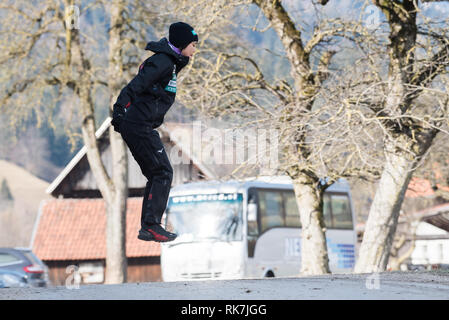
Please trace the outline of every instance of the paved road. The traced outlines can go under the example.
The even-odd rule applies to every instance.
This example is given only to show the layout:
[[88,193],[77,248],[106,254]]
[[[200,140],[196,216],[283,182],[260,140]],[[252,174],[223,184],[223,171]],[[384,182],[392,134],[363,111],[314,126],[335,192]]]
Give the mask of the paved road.
[[390,299],[423,300],[428,299],[449,300],[449,272],[401,272],[400,273],[358,274],[333,275],[313,277],[287,278],[275,278],[252,280],[237,280],[186,282],[173,282],[133,283],[117,285],[91,285],[81,286],[77,289],[68,289],[64,287],[42,288],[18,288],[0,289],[0,299],[6,300],[15,299],[25,300],[30,299],[47,300],[60,299],[64,300],[89,299],[108,299],[185,300],[195,300],[199,299],[216,300],[298,300],[321,299],[354,299],[358,300],[371,299],[381,300]]

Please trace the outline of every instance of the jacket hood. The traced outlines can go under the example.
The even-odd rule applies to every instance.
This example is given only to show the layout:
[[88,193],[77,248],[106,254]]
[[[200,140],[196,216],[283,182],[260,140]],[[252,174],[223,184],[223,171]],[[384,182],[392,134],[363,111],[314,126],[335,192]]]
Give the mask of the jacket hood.
[[189,61],[189,57],[185,56],[182,55],[177,53],[169,46],[167,38],[163,38],[158,41],[152,41],[148,42],[145,48],[145,50],[147,50],[151,51],[155,53],[164,53],[175,58],[177,69],[180,70],[185,66],[187,65]]

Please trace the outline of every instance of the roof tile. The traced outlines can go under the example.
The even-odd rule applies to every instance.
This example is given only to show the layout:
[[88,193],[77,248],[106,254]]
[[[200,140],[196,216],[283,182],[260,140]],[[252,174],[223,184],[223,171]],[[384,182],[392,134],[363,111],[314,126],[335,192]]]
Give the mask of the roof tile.
[[[33,252],[42,260],[84,260],[105,259],[106,253],[106,217],[104,199],[51,199],[44,202],[41,209],[40,218],[33,244]],[[147,257],[160,255],[160,244],[155,242],[145,242],[137,239],[137,233],[140,227],[141,198],[129,198],[127,202],[126,249],[127,257]]]

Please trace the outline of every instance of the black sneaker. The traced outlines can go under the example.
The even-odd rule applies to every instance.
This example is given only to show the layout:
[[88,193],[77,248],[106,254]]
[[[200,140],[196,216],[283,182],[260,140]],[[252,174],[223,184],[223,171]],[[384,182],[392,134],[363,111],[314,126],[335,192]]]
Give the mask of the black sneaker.
[[167,231],[164,229],[158,224],[154,224],[142,229],[139,232],[138,239],[146,241],[166,242],[173,241],[177,236],[178,235]]

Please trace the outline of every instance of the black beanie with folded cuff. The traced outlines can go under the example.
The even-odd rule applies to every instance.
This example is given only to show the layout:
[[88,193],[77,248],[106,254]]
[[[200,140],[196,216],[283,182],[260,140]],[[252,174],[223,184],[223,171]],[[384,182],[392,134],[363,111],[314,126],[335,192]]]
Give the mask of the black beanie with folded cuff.
[[198,35],[191,26],[186,23],[181,22],[177,22],[170,25],[169,30],[169,40],[172,45],[181,50],[187,47],[190,43],[195,41],[198,42]]

